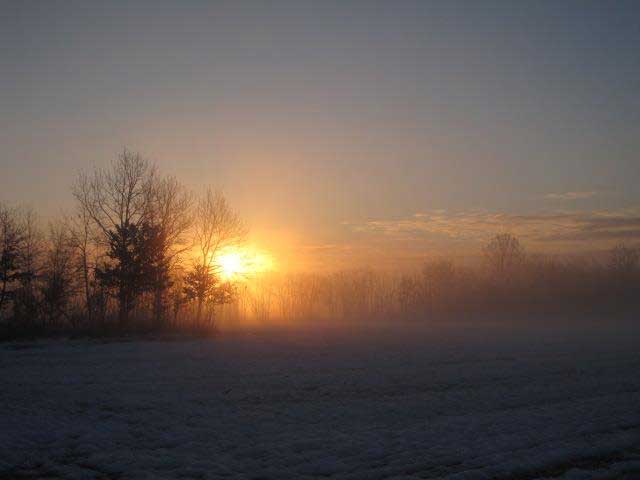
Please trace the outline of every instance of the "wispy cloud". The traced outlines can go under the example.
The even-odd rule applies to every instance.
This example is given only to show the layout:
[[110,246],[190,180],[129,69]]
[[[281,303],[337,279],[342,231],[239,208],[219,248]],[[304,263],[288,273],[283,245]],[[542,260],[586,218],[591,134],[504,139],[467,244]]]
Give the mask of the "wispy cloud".
[[342,236],[331,242],[299,246],[290,253],[296,257],[294,264],[304,265],[318,271],[356,267],[397,268],[412,268],[427,257],[444,255],[464,261],[473,261],[481,251],[482,246],[495,234],[507,232],[517,235],[529,251],[552,253],[574,253],[589,252],[609,248],[617,243],[635,244],[640,242],[640,207],[630,209],[582,211],[563,211],[535,214],[512,214],[479,210],[456,212],[441,210],[421,211],[405,218],[387,219],[377,219],[361,222],[344,221]]
[[569,191],[571,192],[557,193],[549,193],[543,197],[550,200],[562,200],[571,201],[585,199],[590,198],[595,196],[599,193],[595,191]]
[[433,244],[471,243],[484,241],[491,236],[500,232],[510,232],[531,243],[543,244],[585,242],[620,241],[640,239],[640,208],[611,211],[564,212],[533,215],[522,215],[476,211],[452,213],[437,211],[417,213],[408,218],[392,220],[375,220],[361,223],[348,224],[353,232],[397,240],[406,239],[421,240],[426,243]]

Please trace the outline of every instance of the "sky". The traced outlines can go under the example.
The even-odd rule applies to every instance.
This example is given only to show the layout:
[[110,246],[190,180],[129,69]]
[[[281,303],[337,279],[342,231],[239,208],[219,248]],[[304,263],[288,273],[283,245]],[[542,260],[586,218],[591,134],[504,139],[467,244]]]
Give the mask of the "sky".
[[640,240],[640,4],[635,1],[294,1],[290,2],[88,1],[3,2],[0,15],[0,201],[29,204],[48,218],[72,207],[70,187],[79,170],[105,165],[125,147],[138,151],[197,191],[209,184],[222,190],[251,227],[253,239],[261,248],[275,252],[289,267],[366,265],[384,262],[412,264],[424,256],[475,251],[491,235],[505,230],[518,234],[527,246],[540,251],[596,250],[620,242]]

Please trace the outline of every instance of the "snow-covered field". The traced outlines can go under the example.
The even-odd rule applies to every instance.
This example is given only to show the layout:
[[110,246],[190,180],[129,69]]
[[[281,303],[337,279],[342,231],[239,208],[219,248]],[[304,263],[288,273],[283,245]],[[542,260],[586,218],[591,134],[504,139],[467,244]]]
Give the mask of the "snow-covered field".
[[124,342],[103,343],[84,341],[0,345],[0,479],[17,478],[113,479],[216,478],[268,479],[305,478],[383,479],[581,479],[640,479],[640,339],[634,329],[590,330],[578,334],[559,329],[555,331],[454,327],[407,331],[402,336],[392,329],[338,334],[334,332],[231,334],[208,340]]

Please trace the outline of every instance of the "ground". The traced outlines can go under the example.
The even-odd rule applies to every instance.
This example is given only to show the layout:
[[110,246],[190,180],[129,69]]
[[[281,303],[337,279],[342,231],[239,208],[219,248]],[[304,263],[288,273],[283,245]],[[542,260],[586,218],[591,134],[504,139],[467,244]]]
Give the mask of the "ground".
[[516,329],[459,326],[424,328],[387,327],[368,330],[225,334],[213,339],[157,341],[56,341],[0,345],[0,479],[19,478],[111,479],[216,478],[263,479],[312,478],[376,479],[640,479],[640,353],[637,333],[633,328],[589,329]]

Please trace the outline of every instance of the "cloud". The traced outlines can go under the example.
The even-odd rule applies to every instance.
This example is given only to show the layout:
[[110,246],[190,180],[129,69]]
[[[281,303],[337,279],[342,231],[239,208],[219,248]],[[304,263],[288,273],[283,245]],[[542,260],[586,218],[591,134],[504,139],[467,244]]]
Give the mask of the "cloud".
[[561,243],[590,243],[590,247],[597,242],[612,241],[620,241],[640,239],[640,208],[612,211],[565,212],[531,215],[522,215],[476,211],[449,213],[441,211],[423,212],[404,219],[386,220],[375,220],[362,223],[348,224],[353,233],[369,236],[373,239],[384,239],[397,241],[410,240],[430,246],[464,244],[483,242],[497,233],[510,232],[529,243],[550,245]]
[[562,200],[569,201],[580,200],[590,198],[597,195],[599,193],[595,191],[572,191],[574,192],[556,193],[549,193],[543,197],[550,200]]
[[293,263],[317,271],[370,267],[393,270],[413,267],[428,258],[444,255],[461,262],[476,261],[483,246],[494,234],[508,232],[517,236],[529,251],[553,254],[567,252],[579,254],[607,249],[618,243],[637,244],[640,240],[640,208],[588,211],[560,211],[536,214],[513,214],[480,210],[454,212],[442,210],[421,211],[403,218],[387,219],[374,219],[362,222],[341,222],[344,229],[332,242],[301,245],[289,252],[297,259]]

